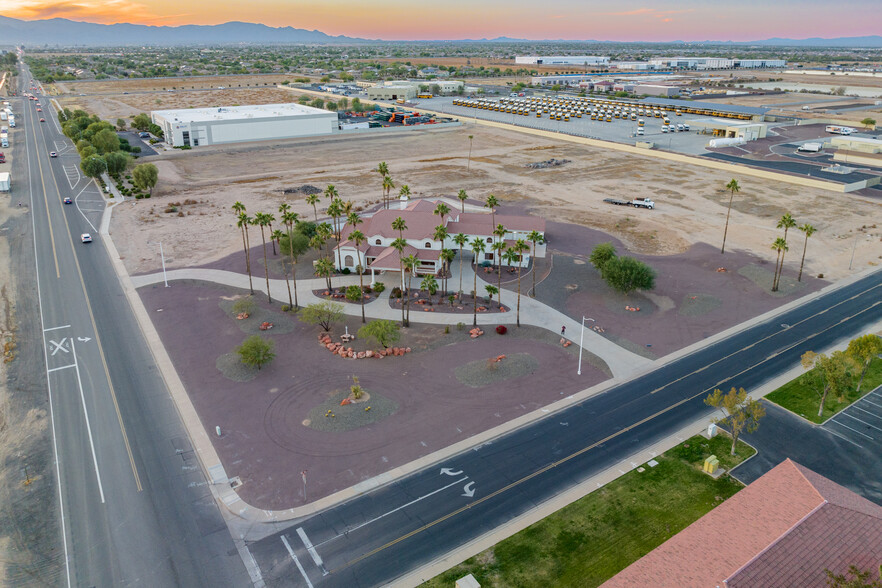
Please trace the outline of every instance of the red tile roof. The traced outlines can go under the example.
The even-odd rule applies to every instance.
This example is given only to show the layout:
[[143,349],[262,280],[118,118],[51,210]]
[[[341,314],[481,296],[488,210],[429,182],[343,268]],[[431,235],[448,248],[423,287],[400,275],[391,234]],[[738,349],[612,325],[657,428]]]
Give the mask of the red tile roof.
[[800,586],[826,586],[825,567],[842,574],[851,563],[876,567],[882,559],[882,507],[787,459],[731,498],[605,583],[604,588],[641,586],[689,588]]

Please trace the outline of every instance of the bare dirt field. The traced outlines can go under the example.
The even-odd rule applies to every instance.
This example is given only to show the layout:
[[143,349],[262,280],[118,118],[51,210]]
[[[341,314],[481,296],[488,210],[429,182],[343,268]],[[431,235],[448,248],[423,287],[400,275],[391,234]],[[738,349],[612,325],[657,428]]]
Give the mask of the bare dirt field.
[[74,81],[55,82],[58,92],[74,94],[83,93],[114,93],[163,90],[171,88],[184,89],[196,89],[215,88],[220,85],[229,88],[264,86],[274,86],[286,80],[291,81],[300,75],[286,74],[268,74],[264,75],[206,76],[155,78],[136,78],[116,80]]
[[[407,183],[413,196],[454,196],[460,188],[479,201],[492,192],[505,205],[517,205],[545,218],[602,230],[619,239],[635,253],[654,255],[681,253],[698,241],[717,245],[721,240],[729,194],[724,188],[732,174],[553,140],[539,139],[516,131],[471,127],[324,140],[306,139],[268,146],[256,144],[162,155],[154,159],[161,176],[153,198],[116,207],[111,230],[130,273],[157,270],[158,261],[147,241],[162,241],[172,267],[198,266],[228,256],[242,246],[230,206],[240,200],[250,212],[276,212],[280,203],[287,200],[295,212],[312,219],[313,210],[301,196],[285,196],[280,190],[308,184],[322,188],[333,183],[341,196],[364,208],[381,199],[381,178],[373,171],[379,161],[386,161],[397,188]],[[868,198],[838,194],[773,181],[740,177],[741,191],[734,197],[728,235],[728,247],[774,258],[770,245],[781,232],[774,227],[781,215],[789,211],[799,223],[811,223],[819,230],[809,241],[805,271],[834,278],[846,276],[856,234],[860,233],[852,266],[855,271],[880,263],[882,232],[871,221],[882,217],[882,203]],[[658,203],[655,211],[623,208],[604,204],[603,197],[651,196]],[[525,164],[553,158],[572,160],[570,164],[550,169],[528,169]],[[163,212],[170,202],[197,201],[183,208],[184,215]],[[470,169],[468,163],[469,135],[474,136]],[[801,251],[801,241],[792,237],[791,251]]]

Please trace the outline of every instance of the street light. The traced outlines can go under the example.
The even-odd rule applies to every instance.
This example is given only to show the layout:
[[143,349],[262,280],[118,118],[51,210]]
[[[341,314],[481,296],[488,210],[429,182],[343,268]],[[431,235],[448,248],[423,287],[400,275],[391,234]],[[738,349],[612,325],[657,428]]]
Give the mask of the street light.
[[580,343],[578,366],[577,375],[581,375],[581,371],[582,355],[583,348],[584,328],[586,320],[596,322],[595,319],[586,317],[583,315],[581,322]]
[[163,276],[165,287],[169,287],[167,279],[166,269],[163,250],[161,241],[157,242],[149,242],[148,240],[148,244],[158,244],[160,249],[162,265]]

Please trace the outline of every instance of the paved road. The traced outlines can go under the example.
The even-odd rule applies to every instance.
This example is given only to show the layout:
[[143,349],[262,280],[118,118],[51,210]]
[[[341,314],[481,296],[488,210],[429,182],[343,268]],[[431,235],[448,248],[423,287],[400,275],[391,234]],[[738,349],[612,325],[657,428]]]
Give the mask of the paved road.
[[306,585],[306,579],[314,586],[374,586],[388,582],[491,530],[595,474],[623,460],[642,447],[709,413],[702,400],[713,388],[734,386],[752,389],[795,364],[803,352],[824,347],[861,331],[863,325],[882,319],[882,272],[877,272],[854,283],[828,293],[766,323],[760,324],[515,432],[461,454],[400,481],[302,521],[284,531],[258,540],[250,546],[269,586]]
[[[222,517],[212,497],[163,382],[130,311],[96,229],[104,205],[94,184],[79,175],[69,142],[63,136],[47,101],[43,101],[47,122],[40,123],[32,100],[22,103],[21,119],[28,170],[27,186],[35,239],[37,285],[44,337],[46,365],[66,555],[65,586],[247,586],[250,580]],[[90,231],[96,242],[81,244],[79,235]],[[65,195],[74,199],[74,204],[63,205]],[[61,153],[58,158],[49,159],[49,150]]]

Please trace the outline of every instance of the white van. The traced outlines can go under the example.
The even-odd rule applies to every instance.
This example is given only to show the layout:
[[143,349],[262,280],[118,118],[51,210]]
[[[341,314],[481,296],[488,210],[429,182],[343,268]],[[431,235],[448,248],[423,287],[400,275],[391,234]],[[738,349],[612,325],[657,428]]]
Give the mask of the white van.
[[643,127],[638,127],[636,134],[638,136],[644,136],[645,132]]

